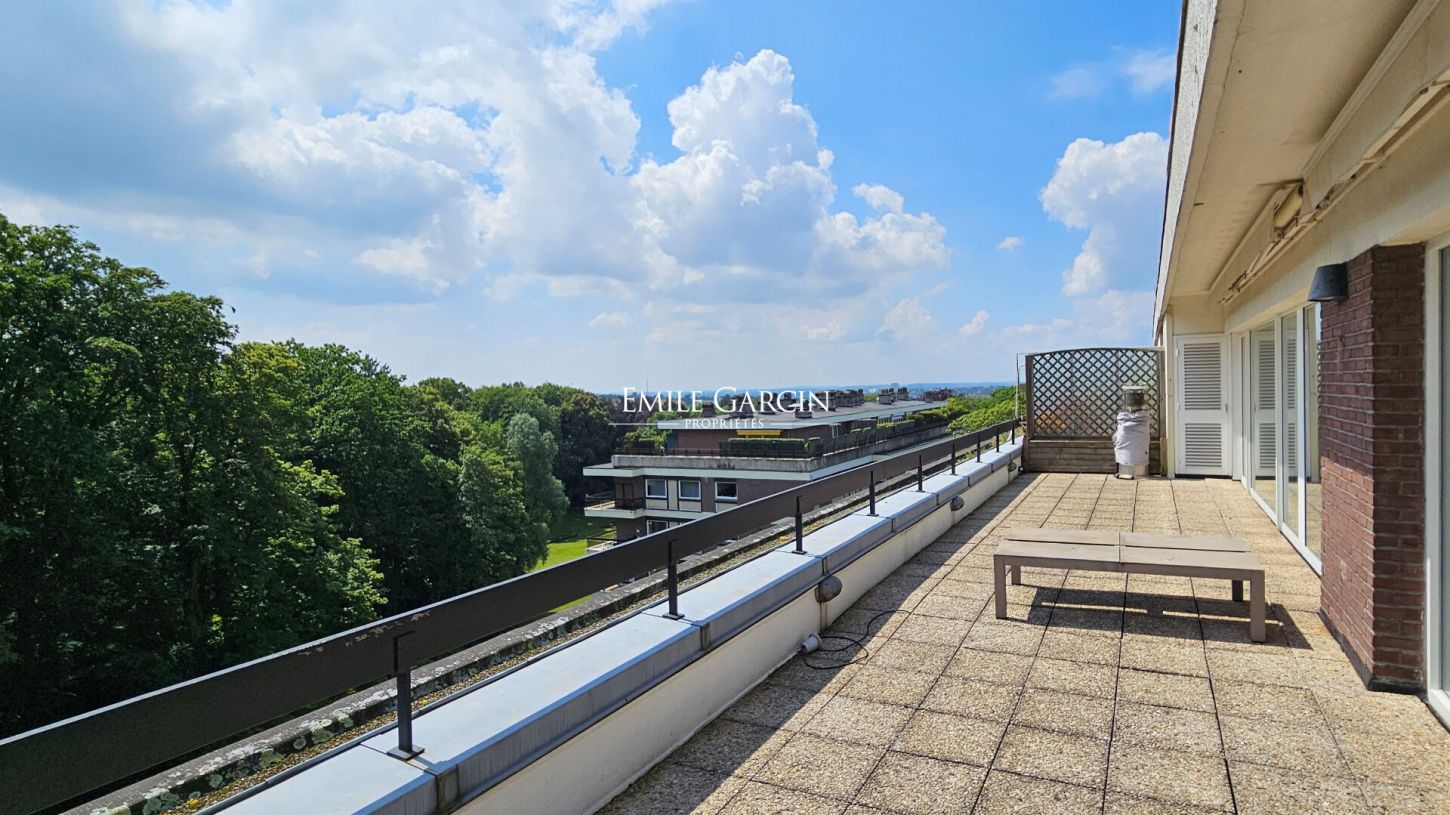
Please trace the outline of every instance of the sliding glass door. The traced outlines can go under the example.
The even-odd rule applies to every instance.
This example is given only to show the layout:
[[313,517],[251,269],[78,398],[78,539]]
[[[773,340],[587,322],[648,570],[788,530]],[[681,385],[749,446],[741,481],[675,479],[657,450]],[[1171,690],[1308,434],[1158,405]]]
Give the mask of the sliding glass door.
[[1318,307],[1312,304],[1281,315],[1253,329],[1243,340],[1245,444],[1243,469],[1246,484],[1282,532],[1316,571],[1320,570],[1320,558],[1319,375],[1319,330]]

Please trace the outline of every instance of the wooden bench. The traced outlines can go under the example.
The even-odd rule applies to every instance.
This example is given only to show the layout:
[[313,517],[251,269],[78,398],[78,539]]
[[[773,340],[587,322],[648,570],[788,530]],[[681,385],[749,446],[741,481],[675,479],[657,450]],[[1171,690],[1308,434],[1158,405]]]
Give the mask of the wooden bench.
[[997,618],[1007,618],[1006,583],[1009,569],[1013,585],[1021,585],[1021,566],[1134,574],[1194,577],[1231,580],[1233,600],[1242,602],[1244,581],[1250,584],[1250,637],[1255,642],[1266,641],[1264,568],[1244,542],[1222,535],[1174,535],[1143,533],[1045,529],[1012,529],[998,546],[994,555],[994,580]]

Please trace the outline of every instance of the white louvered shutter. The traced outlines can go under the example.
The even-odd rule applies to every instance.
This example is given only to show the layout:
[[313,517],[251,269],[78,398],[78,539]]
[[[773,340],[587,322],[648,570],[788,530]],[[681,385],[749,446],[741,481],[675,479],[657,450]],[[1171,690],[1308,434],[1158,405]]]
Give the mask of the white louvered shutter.
[[1222,335],[1195,335],[1175,338],[1176,384],[1179,392],[1176,399],[1177,413],[1176,471],[1181,474],[1226,475],[1230,473],[1228,397],[1227,389],[1229,360],[1227,338]]

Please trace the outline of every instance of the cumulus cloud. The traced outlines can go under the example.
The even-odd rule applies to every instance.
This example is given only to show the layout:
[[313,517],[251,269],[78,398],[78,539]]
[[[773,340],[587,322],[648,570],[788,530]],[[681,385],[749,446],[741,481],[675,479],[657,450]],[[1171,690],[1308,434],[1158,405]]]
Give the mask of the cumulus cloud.
[[970,337],[981,333],[986,327],[989,317],[989,313],[984,310],[979,310],[970,320],[959,328],[959,333],[965,337]]
[[1062,273],[1064,295],[1079,296],[1110,287],[1151,281],[1156,265],[1167,157],[1167,141],[1155,132],[1136,133],[1112,144],[1080,137],[1069,145],[1057,163],[1056,170],[1040,196],[1047,215],[1071,228],[1089,232],[1071,267]]
[[[609,85],[596,66],[599,53],[629,31],[644,29],[658,0],[555,0],[523,4],[494,1],[438,3],[425,16],[402,4],[365,5],[346,12],[269,0],[229,3],[107,4],[90,15],[68,13],[58,4],[23,4],[0,26],[0,71],[16,77],[67,77],[65,82],[18,81],[0,85],[0,107],[29,113],[0,132],[0,208],[78,224],[112,250],[151,261],[179,283],[241,298],[243,291],[322,304],[454,306],[465,291],[493,326],[506,321],[498,302],[589,297],[600,328],[622,313],[663,348],[672,343],[734,342],[744,360],[781,352],[784,339],[878,345],[884,306],[922,288],[952,261],[945,226],[886,184],[839,176],[828,138],[794,90],[795,72],[787,56],[767,49],[705,70],[666,105],[673,150],[642,157],[638,147],[641,120],[625,88]],[[900,312],[886,334],[908,336],[921,315]]]
[[899,339],[906,340],[922,339],[934,329],[934,320],[931,314],[921,303],[919,298],[912,297],[901,300],[885,314],[882,324],[877,334],[889,334]]
[[1062,71],[1052,76],[1050,80],[1049,98],[1058,99],[1075,99],[1095,97],[1107,88],[1108,78],[1101,65],[1079,65]]
[[1177,68],[1175,54],[1165,49],[1136,51],[1129,58],[1123,69],[1123,73],[1129,79],[1132,90],[1137,94],[1148,94],[1175,81]]
[[852,190],[854,194],[876,210],[901,214],[904,208],[904,197],[884,185],[863,183],[856,186]]
[[591,319],[588,324],[590,328],[606,328],[621,327],[629,324],[631,320],[628,314],[620,311],[612,311],[610,312],[601,312]]
[[999,241],[995,248],[1004,251],[1012,251],[1022,246],[1024,242],[1023,238],[1019,236],[1006,236]]

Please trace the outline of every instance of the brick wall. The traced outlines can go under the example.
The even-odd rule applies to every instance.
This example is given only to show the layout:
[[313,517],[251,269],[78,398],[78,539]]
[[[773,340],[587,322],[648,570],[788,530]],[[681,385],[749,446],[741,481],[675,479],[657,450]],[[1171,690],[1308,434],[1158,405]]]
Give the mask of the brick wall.
[[1349,262],[1349,299],[1322,307],[1320,425],[1323,479],[1323,569],[1321,611],[1367,685],[1383,689],[1411,689],[1424,686],[1424,576],[1423,572],[1424,442],[1424,249],[1423,245],[1375,247]]
[[[1097,473],[1117,473],[1112,439],[1028,439],[1024,453],[1024,470],[1032,472]],[[1153,438],[1150,442],[1149,473],[1162,474],[1159,440]]]

